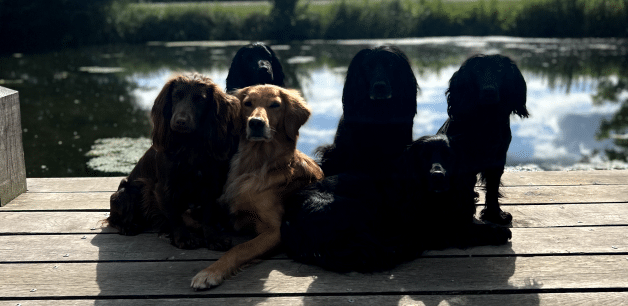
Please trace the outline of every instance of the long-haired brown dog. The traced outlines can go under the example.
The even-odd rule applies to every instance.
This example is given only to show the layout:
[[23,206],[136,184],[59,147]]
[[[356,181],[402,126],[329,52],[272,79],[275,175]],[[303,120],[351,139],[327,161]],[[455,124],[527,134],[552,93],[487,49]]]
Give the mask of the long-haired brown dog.
[[296,149],[299,128],[306,122],[311,112],[298,91],[285,89],[274,85],[258,85],[241,89],[235,93],[241,102],[241,119],[244,126],[240,139],[238,151],[231,161],[231,166],[224,192],[219,201],[227,205],[234,219],[235,229],[250,228],[258,235],[253,239],[236,246],[227,252],[216,262],[196,275],[193,279],[191,285],[194,289],[206,289],[220,284],[227,277],[233,274],[246,264],[277,249],[280,244],[280,230],[284,209],[283,203],[286,196],[306,185],[323,178],[323,173],[319,166],[310,158]]
[[[218,205],[215,200],[221,195],[227,176],[230,158],[235,154],[240,128],[239,120],[240,104],[235,97],[226,94],[209,78],[199,74],[173,76],[164,86],[155,101],[151,113],[153,124],[152,136],[153,144],[140,160],[127,178],[123,179],[118,189],[111,197],[108,224],[117,229],[124,235],[135,235],[149,228],[154,228],[170,234],[172,244],[180,248],[195,248],[204,244],[213,249],[225,249],[231,246],[228,240],[218,239],[212,226],[218,223]],[[202,221],[205,241],[191,234],[186,226],[183,216],[189,216],[190,212],[199,217],[196,221]]]

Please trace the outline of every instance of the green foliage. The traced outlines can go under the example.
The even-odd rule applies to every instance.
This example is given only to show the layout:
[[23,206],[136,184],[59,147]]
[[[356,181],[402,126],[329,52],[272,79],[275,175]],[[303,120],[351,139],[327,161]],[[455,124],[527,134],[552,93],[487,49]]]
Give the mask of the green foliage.
[[310,39],[386,38],[469,35],[505,35],[529,37],[628,37],[628,0],[489,0],[467,1],[419,0],[344,0],[336,2],[312,2],[305,0],[279,0],[251,2],[244,4],[224,3],[220,1],[153,3],[143,0],[40,0],[16,1],[0,0],[0,38],[5,51],[32,50],[114,42],[138,43],[156,40],[164,41],[183,40],[231,40],[235,39],[284,41]]
[[628,36],[628,12],[627,7],[628,1],[624,0],[532,0],[519,11],[515,18],[513,27],[510,34],[519,36],[530,37],[624,37]]

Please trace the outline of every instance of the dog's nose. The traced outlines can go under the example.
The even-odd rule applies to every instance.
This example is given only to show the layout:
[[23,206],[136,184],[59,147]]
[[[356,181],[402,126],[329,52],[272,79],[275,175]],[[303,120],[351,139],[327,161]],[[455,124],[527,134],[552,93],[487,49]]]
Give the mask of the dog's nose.
[[430,173],[433,176],[443,176],[443,178],[446,174],[446,170],[442,167],[442,165],[438,163],[434,163],[431,168]]
[[176,131],[181,132],[189,132],[189,131],[194,129],[194,125],[190,116],[179,114],[180,115],[175,115],[172,122],[171,123],[171,128]]
[[265,121],[262,118],[256,117],[250,119],[248,124],[250,129],[254,130],[258,130],[262,129],[265,125]]
[[178,117],[177,119],[176,117],[175,124],[178,126],[185,126],[187,124],[188,120],[188,118],[186,117]]
[[371,99],[390,99],[392,96],[392,91],[390,87],[386,82],[382,81],[376,81],[372,86],[370,96]]
[[269,70],[271,69],[271,65],[269,61],[265,60],[259,60],[258,63],[258,67],[261,69]]

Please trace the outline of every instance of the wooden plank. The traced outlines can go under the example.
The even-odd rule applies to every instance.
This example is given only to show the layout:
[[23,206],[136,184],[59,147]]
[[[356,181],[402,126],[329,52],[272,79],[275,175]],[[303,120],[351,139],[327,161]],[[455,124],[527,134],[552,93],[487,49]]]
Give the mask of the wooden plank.
[[210,263],[201,261],[175,262],[140,262],[70,263],[4,264],[0,270],[0,298],[6,299],[55,297],[70,296],[81,298],[136,296],[147,296],[190,297],[215,294],[239,296],[254,294],[296,294],[301,293],[316,294],[351,293],[356,295],[384,293],[401,293],[411,295],[449,293],[468,294],[472,292],[512,293],[521,290],[532,290],[550,293],[555,290],[598,290],[609,288],[625,291],[628,287],[628,267],[626,255],[611,255],[607,256],[563,256],[436,258],[422,258],[402,265],[388,272],[367,274],[354,273],[340,274],[326,271],[314,266],[297,264],[289,260],[267,260],[251,266],[220,286],[208,291],[195,292],[189,288],[191,278]]
[[117,232],[115,229],[103,226],[102,222],[106,217],[105,213],[101,212],[0,212],[0,233],[8,234],[31,233],[86,233],[91,234],[95,233],[108,232],[113,233]]
[[26,191],[26,176],[22,138],[21,117],[20,110],[19,95],[17,91],[6,88],[0,86],[0,206],[4,206],[20,194]]
[[[170,244],[169,238],[155,233],[147,233],[135,236],[127,236],[112,234],[44,235],[18,235],[0,236],[0,263],[35,262],[51,261],[55,262],[80,261],[122,261],[141,260],[145,261],[168,260],[216,260],[225,253],[206,249],[184,250],[176,248]],[[243,236],[233,237],[234,244],[245,242],[247,238]],[[283,253],[276,258],[287,258]]]
[[543,185],[547,186],[554,185],[623,185],[628,184],[628,170],[594,170],[590,171],[549,171],[527,172],[505,172],[502,177],[502,183],[506,186],[520,186]]
[[[504,186],[534,186],[539,185],[543,186],[556,185],[621,185],[628,184],[628,170],[597,170],[593,171],[556,171],[534,172],[506,172],[503,176],[503,182]],[[27,178],[28,192],[81,192],[104,191],[115,192],[122,177],[100,177],[98,178]]]
[[[628,185],[586,185],[582,186],[540,186],[518,187],[506,187],[502,188],[505,198],[501,199],[501,203],[505,205],[530,203],[531,204],[576,203],[597,203],[620,202],[628,202]],[[69,210],[96,210],[109,211],[109,198],[113,192],[104,192],[66,193],[34,193],[28,192],[21,195],[4,207],[0,211],[23,210],[42,210],[46,211]],[[479,204],[484,204],[484,193],[480,190]]]
[[[182,250],[171,246],[168,239],[153,233],[134,236],[126,236],[107,234],[65,235],[18,235],[0,236],[0,262],[85,261],[164,260],[217,260],[223,253],[205,249],[191,250]],[[577,227],[575,228],[512,228],[513,236],[509,244],[502,246],[486,246],[463,249],[452,248],[450,249],[426,252],[424,256],[475,256],[561,254],[579,253],[584,254],[607,254],[628,252],[628,227]],[[274,258],[286,258],[285,254],[281,253]],[[243,236],[233,241],[244,242]]]
[[[407,295],[403,294],[388,296],[377,295],[359,296],[355,295],[339,296],[307,296],[285,297],[244,297],[236,298],[202,297],[178,299],[135,299],[87,300],[62,300],[63,305],[71,306],[86,305],[115,306],[120,305],[147,306],[176,305],[185,306],[209,304],[214,305],[230,305],[287,306],[299,305],[318,306],[351,305],[390,305],[407,306],[452,305],[472,305],[495,306],[513,305],[528,306],[559,306],[570,305],[589,306],[612,305],[628,305],[628,292],[603,292],[601,293],[552,293],[530,294],[491,294],[469,295]],[[48,306],[52,302],[48,300],[7,300],[5,305],[40,306]]]
[[112,193],[116,191],[120,182],[123,177],[99,177],[95,178],[27,178],[28,188],[28,193],[41,192],[110,192]]
[[554,227],[575,226],[618,225],[624,225],[628,224],[628,203],[612,204],[576,204],[554,205],[511,205],[502,207],[507,211],[513,215],[512,227]]
[[[594,203],[617,202],[628,202],[628,185],[585,185],[581,186],[540,186],[518,187],[505,187],[500,189],[505,197],[500,200],[501,203],[506,204],[541,203]],[[481,196],[480,203],[484,203],[484,196],[482,191]]]
[[[512,226],[516,228],[537,227],[592,226],[628,225],[628,203],[609,203],[605,204],[572,204],[540,205],[508,205],[503,207],[505,211],[510,212],[514,218]],[[22,212],[0,211],[0,233],[85,233],[116,232],[113,228],[101,227],[101,221],[107,217],[106,212],[67,212],[59,211],[43,212],[39,211],[33,212]],[[483,206],[478,206],[478,214]]]
[[26,192],[15,199],[10,203],[1,209],[2,211],[23,210],[64,211],[62,210],[94,210],[109,211],[110,207],[110,197],[113,192],[99,192],[77,193],[36,193]]

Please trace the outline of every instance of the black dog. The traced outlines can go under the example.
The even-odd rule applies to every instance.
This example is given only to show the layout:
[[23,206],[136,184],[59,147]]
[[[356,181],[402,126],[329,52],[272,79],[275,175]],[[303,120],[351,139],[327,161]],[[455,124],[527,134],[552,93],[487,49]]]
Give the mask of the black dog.
[[472,193],[479,172],[486,191],[486,203],[481,215],[482,220],[504,225],[511,222],[512,216],[500,209],[498,199],[502,196],[499,190],[506,160],[506,156],[511,139],[510,115],[515,114],[522,118],[529,116],[526,106],[526,83],[520,71],[512,60],[507,57],[499,55],[477,55],[467,59],[449,81],[449,87],[447,91],[448,112],[449,118],[439,130],[438,133],[446,134],[450,139],[451,145],[458,157],[458,164],[464,173],[462,179],[467,191]]
[[274,51],[267,45],[261,42],[257,42],[243,47],[238,50],[232,61],[226,81],[226,88],[227,92],[231,92],[236,89],[239,89],[253,85],[270,84],[284,87],[284,74],[283,69]]
[[[208,247],[216,249],[225,249],[229,247],[229,241],[220,239],[216,233],[216,226],[220,225],[221,213],[215,201],[220,196],[227,177],[230,159],[236,151],[239,131],[239,115],[240,103],[236,98],[226,94],[210,79],[199,74],[177,76],[168,81],[156,99],[151,112],[151,118],[154,124],[152,135],[153,145],[140,160],[127,178],[122,180],[118,190],[111,197],[108,224],[119,230],[120,234],[134,235],[152,227],[170,234],[172,244],[180,248],[196,248],[206,243]],[[203,228],[204,241],[194,236],[188,229],[192,224]],[[228,219],[225,211],[223,219]],[[200,215],[202,219],[193,218]]]
[[329,176],[349,171],[365,171],[372,172],[384,169],[412,142],[412,126],[417,107],[418,84],[405,54],[396,46],[383,46],[371,49],[365,49],[356,54],[349,66],[344,86],[342,99],[343,107],[343,115],[340,120],[333,144],[319,147],[316,153],[321,159],[320,163],[325,175]]
[[[422,137],[405,150],[395,164],[395,169],[389,177],[346,173],[328,177],[303,189],[289,199],[281,230],[283,244],[289,256],[298,261],[319,265],[327,269],[343,272],[350,271],[368,272],[391,268],[403,261],[414,259],[427,249],[439,249],[452,246],[463,247],[478,245],[494,245],[506,243],[511,236],[510,229],[491,225],[473,223],[475,196],[468,193],[460,193],[455,184],[456,179],[455,157],[444,135]],[[446,224],[435,216],[448,215]]]

